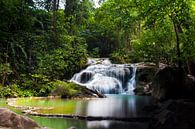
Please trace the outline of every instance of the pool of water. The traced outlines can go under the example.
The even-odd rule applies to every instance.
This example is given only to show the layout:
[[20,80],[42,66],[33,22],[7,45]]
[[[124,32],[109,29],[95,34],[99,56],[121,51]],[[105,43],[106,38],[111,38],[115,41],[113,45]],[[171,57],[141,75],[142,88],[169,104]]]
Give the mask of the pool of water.
[[[118,118],[127,118],[147,116],[148,114],[142,110],[145,106],[149,105],[154,102],[153,101],[150,97],[134,96],[126,95],[108,95],[108,97],[103,99],[75,100],[56,99],[42,98],[21,98],[19,99],[14,103],[18,106],[23,106],[36,107],[40,108],[37,112],[45,114],[73,114],[91,116],[115,117]],[[135,122],[131,122],[113,121],[109,120],[95,121],[90,121],[73,119],[61,118],[53,118],[41,117],[29,116],[42,126],[51,127],[49,128],[58,129],[66,129],[71,126],[74,126],[78,128],[76,129],[146,129],[148,125],[146,122],[139,123]],[[5,100],[1,100],[0,103],[0,107],[7,107],[9,108],[6,103]]]
[[67,129],[72,126],[77,128],[78,129],[147,129],[148,125],[147,123],[142,123],[130,122],[112,121],[102,120],[104,121],[93,121],[77,120],[73,119],[57,118],[49,118],[37,117],[31,116],[32,120],[33,119],[42,126],[46,126],[51,128],[54,129]]
[[148,114],[142,110],[144,106],[151,105],[152,101],[150,97],[137,96],[123,95],[108,95],[108,97],[107,98],[83,100],[68,100],[62,99],[36,98],[22,98],[18,99],[15,103],[15,105],[20,106],[26,106],[39,108],[36,112],[44,114],[71,114],[88,116],[107,117],[127,118],[132,117],[140,117],[145,116]]

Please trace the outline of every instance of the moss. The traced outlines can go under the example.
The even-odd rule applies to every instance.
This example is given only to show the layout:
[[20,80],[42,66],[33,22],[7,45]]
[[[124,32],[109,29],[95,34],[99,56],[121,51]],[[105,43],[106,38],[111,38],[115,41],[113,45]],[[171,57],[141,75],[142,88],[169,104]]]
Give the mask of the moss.
[[61,96],[63,98],[67,98],[82,97],[80,98],[85,97],[96,97],[92,94],[94,93],[92,93],[84,87],[82,86],[80,86],[74,83],[61,81],[58,80],[54,82],[51,82],[51,86],[52,85],[55,87],[51,94],[52,95],[57,96]]

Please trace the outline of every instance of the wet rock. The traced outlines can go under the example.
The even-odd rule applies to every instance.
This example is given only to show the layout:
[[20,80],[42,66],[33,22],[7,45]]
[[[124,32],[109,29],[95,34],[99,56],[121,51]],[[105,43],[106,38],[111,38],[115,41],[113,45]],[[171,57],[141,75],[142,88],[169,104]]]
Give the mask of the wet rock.
[[81,75],[81,83],[85,83],[89,81],[93,76],[93,73],[91,72],[83,72]]
[[39,125],[32,120],[23,116],[17,114],[13,112],[8,109],[4,108],[0,108],[0,128],[7,129],[40,129]]
[[151,82],[153,79],[155,74],[158,69],[154,63],[137,63],[136,66],[137,67],[136,74],[136,79],[135,77],[136,83],[136,89],[134,91],[136,95],[150,95],[151,93],[151,89],[150,84],[151,86]]
[[188,69],[189,73],[193,76],[195,76],[195,60],[191,60],[193,61],[188,61]]
[[160,100],[173,99],[179,99],[183,98],[188,99],[195,99],[195,94],[194,96],[195,90],[195,78],[191,75],[186,75],[184,71],[178,68],[172,67],[166,67],[164,68],[159,70],[156,74],[152,82],[152,96]]
[[186,77],[185,82],[186,92],[185,90],[186,94],[185,92],[186,95],[186,97],[187,95],[189,99],[191,99],[195,100],[195,77],[191,75],[188,74]]
[[185,79],[185,75],[184,71],[181,70],[177,68],[170,67],[166,67],[164,68],[159,70],[156,74],[152,82],[152,96],[160,100],[165,100],[169,98],[179,98],[183,96],[184,85]]

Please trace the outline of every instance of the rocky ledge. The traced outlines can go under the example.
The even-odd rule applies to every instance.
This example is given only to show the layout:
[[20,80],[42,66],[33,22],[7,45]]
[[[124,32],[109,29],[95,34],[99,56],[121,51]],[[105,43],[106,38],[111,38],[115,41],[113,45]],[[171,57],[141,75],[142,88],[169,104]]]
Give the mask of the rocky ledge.
[[[152,63],[146,63],[143,62],[135,64],[136,68],[137,66],[136,75],[136,79],[135,77],[136,83],[136,89],[134,91],[136,95],[151,95],[151,84],[153,78],[154,78],[156,71],[157,73],[158,67],[157,68],[156,64]],[[160,67],[164,67],[164,64],[160,64]]]

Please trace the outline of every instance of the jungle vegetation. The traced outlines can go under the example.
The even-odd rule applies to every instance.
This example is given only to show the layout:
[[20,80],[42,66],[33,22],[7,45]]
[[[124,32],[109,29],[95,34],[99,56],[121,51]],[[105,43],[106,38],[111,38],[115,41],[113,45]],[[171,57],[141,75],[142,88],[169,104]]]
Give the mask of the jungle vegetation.
[[100,0],[101,6],[96,8],[92,0],[1,0],[0,3],[0,82],[0,97],[40,96],[47,96],[54,88],[53,84],[58,85],[58,82],[65,81],[71,78],[73,74],[86,66],[87,57],[109,57],[113,62],[118,63],[152,62],[156,63],[157,68],[159,63],[171,64],[181,68],[185,67],[187,72],[191,72],[187,68],[189,63],[195,61],[195,2],[192,0],[104,0]]

